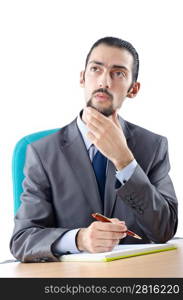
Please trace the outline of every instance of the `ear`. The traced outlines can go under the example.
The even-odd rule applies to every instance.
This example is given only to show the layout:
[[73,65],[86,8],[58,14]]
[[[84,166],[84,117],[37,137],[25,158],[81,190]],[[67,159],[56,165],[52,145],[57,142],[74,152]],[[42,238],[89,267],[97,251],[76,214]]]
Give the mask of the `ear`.
[[134,98],[137,94],[140,88],[140,83],[138,82],[134,82],[131,88],[130,89],[130,90],[127,95],[127,97],[132,98]]
[[83,71],[81,71],[80,74],[80,86],[83,87],[84,87],[85,80],[84,79],[85,72]]

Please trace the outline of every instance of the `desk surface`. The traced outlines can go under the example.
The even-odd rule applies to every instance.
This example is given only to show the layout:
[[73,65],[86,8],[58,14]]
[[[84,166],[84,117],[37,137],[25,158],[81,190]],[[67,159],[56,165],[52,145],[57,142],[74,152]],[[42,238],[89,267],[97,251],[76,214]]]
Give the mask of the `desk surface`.
[[174,278],[183,277],[183,239],[174,241],[178,244],[178,249],[165,252],[156,253],[145,255],[122,259],[110,262],[70,262],[36,263],[21,263],[17,262],[1,264],[0,267],[0,277],[31,277],[35,278],[38,277],[43,278],[48,277],[52,278],[56,277],[65,278],[71,278],[100,277],[105,278],[109,277],[128,278],[134,278],[141,277],[146,278],[150,277],[155,278],[167,278],[165,277]]

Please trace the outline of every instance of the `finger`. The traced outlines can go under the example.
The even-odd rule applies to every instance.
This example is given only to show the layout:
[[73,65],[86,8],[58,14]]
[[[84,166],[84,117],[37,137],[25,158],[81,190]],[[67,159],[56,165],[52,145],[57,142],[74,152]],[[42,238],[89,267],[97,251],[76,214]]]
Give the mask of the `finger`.
[[124,236],[124,232],[115,232],[107,231],[103,231],[97,230],[99,231],[96,231],[95,237],[96,239],[105,240],[119,240],[123,238]]
[[110,221],[115,224],[117,224],[118,222],[118,224],[122,222],[117,218],[110,218]]
[[92,223],[92,224],[96,230],[106,231],[109,232],[123,232],[127,230],[127,228],[125,224],[117,223],[107,223],[99,221],[96,221]]
[[99,139],[101,135],[99,128],[98,128],[94,125],[92,123],[88,123],[87,126],[89,130],[95,137],[95,138]]
[[127,233],[125,231],[122,235],[121,239],[125,238],[127,235]]
[[125,224],[117,223],[107,223],[99,221],[95,221],[90,225],[90,229],[93,233],[93,235],[98,234],[100,235],[98,236],[104,236],[108,238],[111,238],[115,232],[121,234],[117,238],[121,239],[123,237],[123,233],[127,231],[127,228]]
[[88,114],[88,118],[90,116],[98,120],[101,124],[101,125],[107,121],[109,119],[101,113],[97,111],[98,110],[91,108],[93,107],[86,107],[86,114]]
[[89,140],[94,144],[95,144],[96,140],[96,136],[90,131],[88,131],[86,135]]
[[[120,225],[121,229],[122,234],[123,233],[127,231],[127,227],[126,226],[125,221],[120,221],[120,220],[116,218],[111,218],[113,219],[110,219],[113,224],[116,224]],[[120,237],[122,238],[125,236]]]
[[125,221],[119,221],[119,224],[126,225]]
[[100,231],[100,230],[96,232],[95,235],[95,239],[104,240],[108,240],[112,241],[119,240],[123,239],[126,235],[126,230],[125,232],[123,231],[119,232],[115,231],[117,232],[113,231],[114,232],[110,231]]
[[121,223],[113,223],[113,226],[116,226],[112,228],[111,231],[122,232],[128,231],[127,230],[127,228],[125,224]]
[[124,224],[125,226],[125,221],[122,221],[117,218],[110,218],[110,221],[115,224]]
[[96,126],[94,127],[101,127],[102,129],[103,125],[103,124],[100,119],[101,119],[99,114],[97,117],[91,112],[86,111],[86,120],[87,124],[90,123],[94,125]]
[[104,233],[103,231],[101,236],[101,234],[96,234],[96,239],[102,241],[102,240],[105,241],[109,240],[110,241],[114,241],[114,242],[118,240],[119,241],[127,236],[127,234],[126,230],[123,232],[110,232]]

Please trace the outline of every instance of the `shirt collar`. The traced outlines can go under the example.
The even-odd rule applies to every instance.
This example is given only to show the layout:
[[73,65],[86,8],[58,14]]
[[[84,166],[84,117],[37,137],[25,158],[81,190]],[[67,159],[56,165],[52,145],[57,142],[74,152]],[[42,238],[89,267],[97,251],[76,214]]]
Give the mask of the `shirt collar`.
[[87,137],[87,132],[89,131],[86,125],[82,120],[81,118],[82,114],[82,111],[81,111],[77,118],[77,125],[79,130],[81,134],[87,150],[88,151],[90,147],[92,144],[92,143]]

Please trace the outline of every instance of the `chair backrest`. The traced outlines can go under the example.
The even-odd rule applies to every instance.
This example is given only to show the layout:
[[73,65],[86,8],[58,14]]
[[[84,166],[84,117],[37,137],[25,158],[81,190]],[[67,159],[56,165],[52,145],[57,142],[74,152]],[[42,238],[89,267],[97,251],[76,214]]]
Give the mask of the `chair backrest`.
[[42,131],[30,134],[20,139],[15,146],[12,159],[12,171],[13,191],[14,209],[14,213],[15,215],[21,203],[21,199],[20,198],[21,194],[23,191],[22,183],[24,178],[25,177],[23,172],[25,161],[27,145],[33,142],[58,131],[60,129],[56,128],[58,129],[54,129]]

